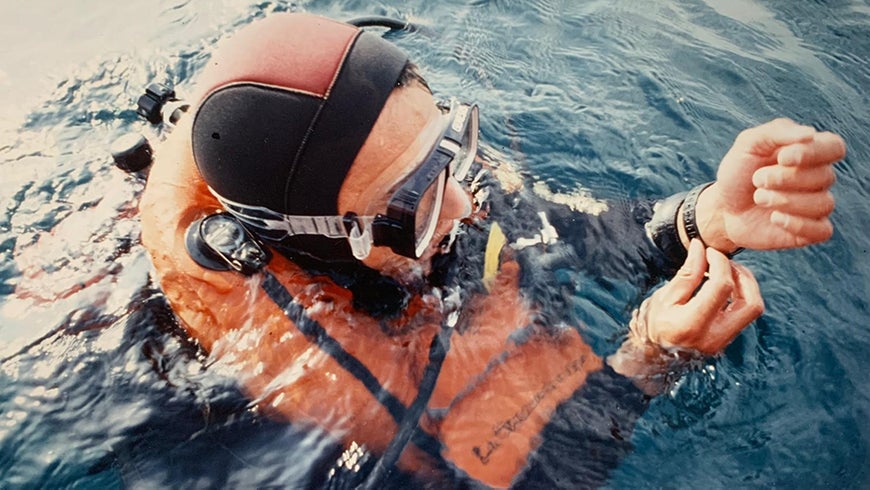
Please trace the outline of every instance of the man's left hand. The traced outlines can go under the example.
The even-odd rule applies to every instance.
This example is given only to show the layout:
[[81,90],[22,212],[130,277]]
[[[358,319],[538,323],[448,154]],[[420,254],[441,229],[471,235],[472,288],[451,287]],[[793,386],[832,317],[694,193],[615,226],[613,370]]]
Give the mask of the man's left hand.
[[701,235],[708,245],[725,252],[741,247],[763,250],[793,248],[822,242],[832,237],[833,229],[829,216],[834,208],[834,199],[830,189],[835,180],[833,164],[845,157],[846,146],[842,138],[830,132],[818,132],[812,127],[800,125],[788,119],[779,119],[742,132],[720,164],[716,182],[699,196],[696,213]]

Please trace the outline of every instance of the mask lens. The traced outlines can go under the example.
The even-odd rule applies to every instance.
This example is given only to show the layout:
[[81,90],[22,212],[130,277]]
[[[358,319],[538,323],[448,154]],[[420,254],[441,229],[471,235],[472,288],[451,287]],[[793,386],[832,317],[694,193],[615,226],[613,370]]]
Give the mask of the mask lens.
[[448,106],[444,104],[437,105],[444,112],[441,121],[442,134],[420,165],[400,185],[390,198],[386,215],[377,215],[372,223],[373,244],[381,246],[390,246],[396,254],[419,259],[423,255],[430,244],[436,231],[449,178],[464,181],[476,157],[479,126],[477,105],[458,104],[454,101]]
[[447,171],[441,173],[436,181],[425,190],[418,204],[415,214],[415,252],[417,257],[421,256],[430,242],[436,229],[441,208],[446,184]]
[[451,163],[451,171],[454,178],[460,182],[465,179],[477,153],[479,128],[478,109],[476,105],[461,105],[453,109],[456,113],[451,129],[457,132],[462,131],[460,134],[461,139],[460,143],[462,145]]

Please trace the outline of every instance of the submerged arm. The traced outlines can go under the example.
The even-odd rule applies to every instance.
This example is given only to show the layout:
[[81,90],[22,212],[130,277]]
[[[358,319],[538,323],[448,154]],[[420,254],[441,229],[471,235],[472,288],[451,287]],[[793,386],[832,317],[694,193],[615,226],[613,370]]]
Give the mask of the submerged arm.
[[764,306],[759,287],[752,274],[747,268],[732,262],[723,254],[712,248],[705,249],[699,240],[692,240],[687,260],[671,281],[647,298],[633,316],[628,337],[619,350],[607,359],[614,370],[631,379],[648,394],[655,395],[667,387],[670,375],[679,374],[679,365],[695,355],[713,355],[721,351],[747,326],[763,312]]

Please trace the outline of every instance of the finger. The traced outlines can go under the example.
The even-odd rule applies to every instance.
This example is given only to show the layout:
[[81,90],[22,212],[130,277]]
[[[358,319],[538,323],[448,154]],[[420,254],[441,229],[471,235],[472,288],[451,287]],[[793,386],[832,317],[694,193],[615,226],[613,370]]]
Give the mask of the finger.
[[752,197],[757,205],[791,215],[815,219],[819,219],[829,216],[834,209],[836,203],[830,191],[810,193],[774,191],[765,189],[757,189]]
[[760,316],[764,310],[764,304],[758,284],[751,272],[747,268],[732,262],[732,276],[735,284],[730,303],[726,307],[711,324],[700,350],[709,353],[719,352],[732,342],[749,324]]
[[662,299],[666,304],[675,305],[681,305],[687,303],[704,279],[704,274],[707,269],[707,262],[705,256],[704,247],[700,240],[694,239],[690,243],[686,260],[683,265],[677,272],[673,279],[664,287],[664,293]]
[[829,132],[815,134],[811,142],[805,142],[788,146],[779,151],[777,158],[779,164],[785,166],[812,166],[827,165],[842,159],[845,157],[846,147],[844,140],[839,136]]
[[742,132],[734,142],[743,145],[747,145],[750,152],[763,156],[768,155],[780,147],[797,143],[810,141],[816,132],[813,127],[800,125],[788,118],[780,118]]
[[708,247],[706,255],[708,265],[708,279],[701,287],[697,294],[686,305],[695,317],[710,320],[725,307],[733,291],[734,281],[731,272],[730,260],[723,253]]
[[775,165],[769,165],[756,170],[752,179],[753,185],[757,188],[804,192],[820,191],[829,189],[836,182],[836,175],[831,165],[827,165],[811,167],[802,167]]
[[815,219],[792,215],[777,211],[772,211],[770,218],[771,222],[788,232],[794,237],[792,246],[798,247],[825,241],[833,235],[833,226],[828,218]]
[[732,296],[736,308],[739,308],[751,322],[764,312],[764,304],[759,285],[752,272],[746,267],[732,261],[732,268],[735,287]]

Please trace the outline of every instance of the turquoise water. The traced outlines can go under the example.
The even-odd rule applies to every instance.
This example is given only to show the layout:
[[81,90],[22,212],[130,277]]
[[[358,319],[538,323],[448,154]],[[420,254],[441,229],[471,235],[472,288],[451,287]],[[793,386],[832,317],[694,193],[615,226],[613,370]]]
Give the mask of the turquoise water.
[[[106,147],[115,136],[135,128],[156,141],[161,136],[136,118],[132,108],[142,88],[152,80],[169,81],[183,94],[218,38],[263,14],[295,8],[345,19],[371,13],[407,17],[427,27],[419,33],[390,36],[419,63],[435,91],[479,102],[483,137],[491,151],[519,165],[530,182],[542,182],[555,192],[588,192],[600,198],[664,196],[713,178],[718,161],[741,129],[783,115],[842,134],[849,146],[849,157],[837,167],[835,237],[826,244],[785,253],[745,253],[738,259],[756,271],[768,311],[723,353],[654,402],[633,433],[634,450],[610,478],[612,488],[865,488],[870,486],[870,390],[867,309],[870,272],[867,229],[870,147],[870,1],[601,1],[283,2],[84,1],[67,4],[38,0],[27,5],[0,5],[0,102],[4,108],[0,126],[0,257],[0,480],[3,487],[252,486],[276,482],[290,487],[316,481],[334,457],[334,447],[321,437],[258,417],[230,380],[205,368],[196,350],[178,333],[149,278],[150,264],[138,240],[137,198],[144,183],[113,168]],[[624,320],[631,291],[616,282],[608,291],[591,284],[578,298],[602,343],[614,338]]]

